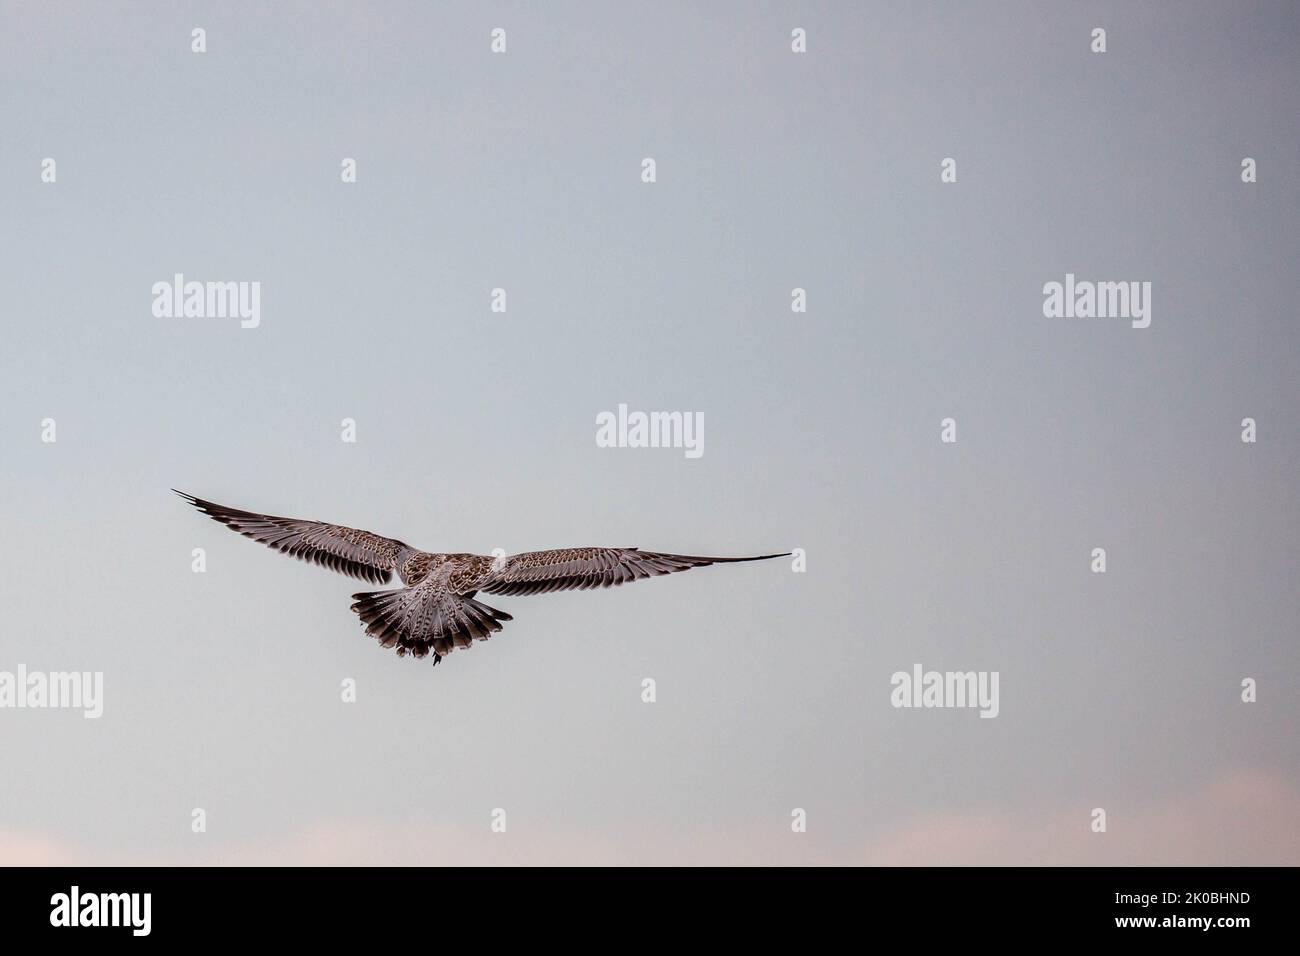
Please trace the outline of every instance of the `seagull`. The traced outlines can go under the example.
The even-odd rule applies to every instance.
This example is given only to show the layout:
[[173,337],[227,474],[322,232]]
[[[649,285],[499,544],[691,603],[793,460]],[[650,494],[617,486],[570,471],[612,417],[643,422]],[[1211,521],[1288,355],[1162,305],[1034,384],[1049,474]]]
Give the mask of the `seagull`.
[[171,489],[199,511],[239,533],[279,551],[374,584],[389,583],[395,571],[403,587],[354,594],[351,610],[359,616],[369,634],[402,657],[424,658],[431,653],[435,667],[446,655],[502,630],[502,623],[513,619],[511,615],[475,600],[476,594],[523,595],[611,586],[713,564],[755,561],[789,556],[790,552],[746,557],[703,557],[644,551],[637,548],[580,547],[527,552],[506,556],[425,552],[397,540],[366,531],[323,522],[274,516],[235,509]]

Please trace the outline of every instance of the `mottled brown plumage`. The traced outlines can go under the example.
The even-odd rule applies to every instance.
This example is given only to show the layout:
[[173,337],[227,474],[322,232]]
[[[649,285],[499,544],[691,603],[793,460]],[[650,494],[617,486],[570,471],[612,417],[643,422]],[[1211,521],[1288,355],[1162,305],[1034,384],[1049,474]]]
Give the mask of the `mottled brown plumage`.
[[690,556],[642,551],[636,548],[574,548],[527,552],[501,558],[464,553],[430,553],[367,531],[316,521],[286,518],[242,511],[176,492],[204,514],[244,535],[280,551],[375,584],[389,583],[395,571],[404,587],[355,594],[351,609],[359,615],[369,634],[399,654],[423,658],[432,653],[434,665],[457,648],[466,647],[501,630],[512,616],[475,600],[477,592],[505,595],[527,595],[559,590],[607,587],[711,564],[745,562],[784,556],[780,554],[735,558]]

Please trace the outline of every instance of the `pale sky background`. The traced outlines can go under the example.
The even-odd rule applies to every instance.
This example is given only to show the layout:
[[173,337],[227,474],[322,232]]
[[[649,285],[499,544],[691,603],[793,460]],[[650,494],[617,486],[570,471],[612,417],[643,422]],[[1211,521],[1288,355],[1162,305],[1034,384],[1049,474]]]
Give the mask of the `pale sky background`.
[[[1300,510],[1297,492],[1300,11],[1293,3],[144,4],[0,2],[0,301],[4,302],[0,669],[103,670],[105,713],[0,710],[0,862],[693,863],[1300,863]],[[499,636],[432,667],[379,649],[347,607],[364,584],[275,554],[199,516],[168,492],[172,485],[235,507],[354,524],[432,550],[513,550],[594,544],[731,555],[805,547],[806,575],[781,562],[706,569],[609,591],[490,600],[516,617]],[[1000,671],[1001,715],[892,709],[889,676],[918,662],[928,668]],[[150,287],[178,271],[193,279],[261,281],[262,324],[153,318]],[[1065,277],[1153,282],[1153,324],[1043,318],[1041,286]],[[618,406],[703,412],[706,453],[596,448],[595,415]],[[1109,832],[1088,832],[1091,807],[1108,810]],[[1108,549],[1108,573],[1089,572],[1091,548]],[[341,158],[357,158],[359,182],[339,182]],[[1108,53],[1089,52],[1092,27],[1108,29]],[[1259,680],[1258,703],[1239,701],[1242,677]],[[1243,156],[1258,160],[1259,183],[1239,181]],[[508,30],[508,54],[488,52],[495,26]],[[790,313],[793,287],[808,289],[808,314]],[[789,52],[793,27],[808,30],[808,54]],[[789,832],[793,807],[808,810],[808,834]],[[958,444],[938,441],[945,416],[958,420]],[[1239,441],[1244,416],[1258,420],[1258,444]],[[208,833],[190,833],[191,808],[207,810]],[[208,53],[189,52],[193,27],[207,29]],[[40,183],[42,158],[57,159],[58,183]],[[508,289],[508,313],[488,311],[496,286]],[[938,182],[946,156],[957,158],[958,183]],[[639,181],[644,156],[657,159],[658,183]],[[342,418],[359,423],[355,446],[339,441]],[[342,679],[358,681],[358,703],[339,702]],[[640,702],[642,678],[658,681],[658,703]],[[44,417],[57,419],[57,444],[39,441]],[[489,832],[495,807],[507,809],[508,833]],[[207,574],[189,570],[194,547],[207,549]]]

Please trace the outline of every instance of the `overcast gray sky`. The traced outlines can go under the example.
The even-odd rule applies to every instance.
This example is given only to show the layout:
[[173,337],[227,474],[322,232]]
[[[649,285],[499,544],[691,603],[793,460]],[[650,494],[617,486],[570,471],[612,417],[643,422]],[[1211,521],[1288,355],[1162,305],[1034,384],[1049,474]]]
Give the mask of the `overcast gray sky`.
[[[4,303],[0,669],[103,671],[105,713],[0,709],[0,862],[1300,862],[1300,589],[1297,100],[1300,15],[1293,3],[609,3],[486,4],[18,3],[0,1],[0,298]],[[200,517],[167,491],[172,486],[240,508],[354,524],[432,550],[485,552],[596,544],[714,555],[806,549],[806,574],[784,561],[711,568],[612,590],[491,600],[516,618],[494,639],[431,667],[379,649],[347,607],[364,584],[276,555]],[[914,666],[1000,673],[1000,713],[893,708],[890,676]],[[619,405],[704,415],[705,453],[595,446],[595,416]],[[261,283],[261,321],[154,318],[151,285],[185,277]],[[1066,277],[1152,283],[1152,320],[1045,318],[1042,287]],[[1107,573],[1089,571],[1094,547],[1107,549]],[[489,310],[491,289],[507,289],[507,312]],[[506,29],[507,53],[490,52],[492,28]],[[356,158],[357,183],[340,182],[343,158]],[[791,832],[792,809],[807,810],[808,833]],[[206,549],[207,573],[191,572],[191,549]],[[1095,807],[1109,814],[1105,835],[1088,828]],[[206,29],[207,53],[190,52],[193,28]],[[1106,53],[1090,52],[1092,28],[1106,29]],[[793,288],[807,289],[807,313],[791,312]],[[509,814],[505,835],[488,828],[494,808]],[[1257,161],[1258,182],[1241,182],[1242,158]],[[1240,441],[1244,417],[1257,420],[1258,442]],[[939,181],[943,158],[956,159],[957,182]]]

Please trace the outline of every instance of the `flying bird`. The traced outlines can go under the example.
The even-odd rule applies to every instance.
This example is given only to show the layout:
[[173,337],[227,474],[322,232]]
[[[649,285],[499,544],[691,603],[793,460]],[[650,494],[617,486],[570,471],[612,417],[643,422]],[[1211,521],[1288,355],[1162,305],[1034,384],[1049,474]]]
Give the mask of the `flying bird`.
[[637,548],[582,547],[528,552],[497,558],[489,555],[427,552],[370,532],[318,521],[272,516],[227,507],[172,489],[205,515],[242,534],[281,552],[375,584],[389,583],[395,571],[403,587],[356,593],[351,608],[382,646],[422,659],[432,653],[434,666],[455,650],[499,632],[513,616],[476,600],[476,594],[527,595],[556,591],[606,587],[718,563],[735,563],[783,557],[790,553],[740,557],[703,557],[644,551]]

